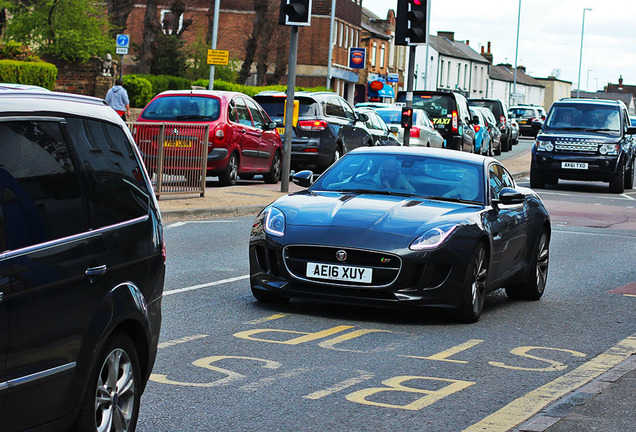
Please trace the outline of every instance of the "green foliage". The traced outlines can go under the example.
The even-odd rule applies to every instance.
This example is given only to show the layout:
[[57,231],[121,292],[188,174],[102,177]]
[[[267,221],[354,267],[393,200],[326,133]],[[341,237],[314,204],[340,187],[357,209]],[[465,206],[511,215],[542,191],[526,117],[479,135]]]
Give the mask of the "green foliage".
[[192,84],[189,79],[180,77],[164,75],[140,74],[138,75],[130,75],[134,76],[147,79],[152,85],[152,90],[154,94],[157,94],[167,90],[173,90],[190,89]]
[[17,42],[9,41],[5,43],[0,45],[0,59],[15,60],[31,62],[38,62],[42,60],[36,55],[27,47]]
[[94,56],[102,57],[113,48],[113,42],[108,35],[108,22],[106,14],[102,13],[95,3],[82,0],[39,0],[32,2],[8,2],[6,6],[11,18],[8,22],[5,37],[26,44],[39,55],[45,58],[50,57],[59,59],[74,63],[84,63]]
[[188,68],[186,56],[184,50],[184,42],[175,36],[166,35],[160,31],[156,36],[155,42],[156,46],[152,63],[150,73],[156,75],[169,75],[177,77],[184,77]]
[[[248,95],[253,96],[263,91],[279,91],[286,92],[287,86],[282,85],[260,86],[247,86],[224,81],[219,79],[214,79],[214,89],[217,90],[234,91],[243,93]],[[304,87],[296,87],[296,91],[308,91],[312,92],[317,91],[331,91],[323,86],[310,88]],[[209,85],[209,79],[201,79],[193,82],[191,85],[203,87],[207,89]]]
[[142,108],[153,98],[155,94],[153,90],[151,82],[147,79],[139,76],[128,75],[123,77],[123,86],[127,91],[131,107]]
[[52,90],[54,89],[55,81],[57,74],[57,67],[52,64],[44,62],[27,62],[12,60],[0,60],[0,82],[34,85],[40,86]]

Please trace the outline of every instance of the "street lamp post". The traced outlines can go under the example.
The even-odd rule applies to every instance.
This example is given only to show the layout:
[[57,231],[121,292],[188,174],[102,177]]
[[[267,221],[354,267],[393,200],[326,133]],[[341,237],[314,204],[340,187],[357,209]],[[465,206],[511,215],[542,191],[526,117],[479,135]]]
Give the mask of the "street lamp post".
[[584,8],[583,11],[582,29],[581,36],[581,44],[580,51],[579,68],[578,72],[577,91],[577,98],[579,98],[580,89],[581,85],[580,81],[581,73],[582,58],[583,44],[584,27],[585,19],[585,12],[589,10],[590,12],[593,8]]
[[516,96],[517,73],[517,66],[518,50],[519,38],[520,16],[521,4],[521,0],[519,0],[518,15],[517,31],[516,38],[515,61],[514,71],[513,90],[510,96],[509,101],[509,107],[511,104],[511,99],[516,100],[517,94]]

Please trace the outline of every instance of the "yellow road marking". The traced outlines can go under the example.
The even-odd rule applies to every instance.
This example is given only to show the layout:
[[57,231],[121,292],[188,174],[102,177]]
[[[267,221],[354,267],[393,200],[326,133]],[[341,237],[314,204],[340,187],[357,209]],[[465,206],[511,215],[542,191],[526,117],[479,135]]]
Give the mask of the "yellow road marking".
[[431,356],[424,357],[408,355],[400,355],[400,357],[406,357],[411,358],[432,360],[459,363],[465,364],[469,362],[467,361],[449,359],[449,357],[458,353],[469,349],[483,342],[483,340],[471,339],[465,343],[457,345],[449,349],[433,355]]
[[163,342],[158,344],[158,348],[165,348],[176,345],[208,337],[208,335],[201,334],[199,335],[188,336],[170,341]]
[[632,355],[636,354],[636,333],[621,341],[613,347],[575,369],[544,385],[511,402],[503,408],[464,430],[463,432],[487,431],[492,432],[505,432],[527,420],[551,403],[598,377],[623,361]]
[[290,314],[275,314],[268,317],[261,318],[246,322],[243,324],[260,324],[265,322],[282,318],[288,316],[292,315]]
[[624,296],[631,297],[636,297],[636,295],[632,294],[624,294]]
[[317,391],[307,395],[303,396],[303,398],[316,400],[329,395],[343,390],[370,379],[374,377],[374,374],[368,371],[358,370],[359,375],[361,376],[348,379],[336,384],[335,385],[324,390]]

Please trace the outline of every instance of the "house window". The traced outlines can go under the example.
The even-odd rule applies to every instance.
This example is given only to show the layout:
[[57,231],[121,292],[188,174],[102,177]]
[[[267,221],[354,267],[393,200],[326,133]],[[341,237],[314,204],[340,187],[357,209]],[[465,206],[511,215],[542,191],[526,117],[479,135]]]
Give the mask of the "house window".
[[339,41],[338,46],[343,46],[343,24],[341,21],[339,24]]
[[354,36],[354,30],[352,27],[350,30],[350,47],[354,47],[356,46]]
[[441,88],[443,86],[443,82],[444,64],[444,60],[440,60],[440,71],[439,84]]
[[446,85],[447,87],[451,87],[450,79],[451,67],[451,63],[449,59],[447,66],[447,78]]
[[[175,17],[173,13],[169,10],[161,10],[161,16],[162,30],[164,34],[172,34],[174,23]],[[179,21],[177,31],[178,32],[182,31],[183,21],[183,14],[180,14]]]
[[464,90],[468,89],[468,83],[467,85],[468,75],[468,65],[465,65],[464,70],[464,86],[463,84]]
[[347,27],[346,26],[344,30],[345,34],[345,42],[344,46],[345,48],[349,47],[349,31]]
[[385,53],[386,49],[384,42],[381,46],[380,63],[380,67],[382,68],[386,67],[385,58]]
[[375,67],[376,65],[376,58],[377,42],[374,41],[373,44],[371,52],[371,60],[370,58],[371,65]]

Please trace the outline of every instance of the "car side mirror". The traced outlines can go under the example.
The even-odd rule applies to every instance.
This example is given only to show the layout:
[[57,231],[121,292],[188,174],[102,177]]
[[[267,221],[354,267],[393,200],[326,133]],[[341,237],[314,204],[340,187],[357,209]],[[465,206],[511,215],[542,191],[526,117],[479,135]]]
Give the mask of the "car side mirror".
[[399,127],[397,126],[391,126],[390,125],[389,130],[394,133],[398,133],[399,131]]
[[358,121],[365,122],[369,121],[369,118],[367,114],[363,113],[359,113],[358,116]]
[[479,123],[479,117],[477,116],[473,116],[472,118],[472,122],[474,125],[478,125]]
[[633,135],[636,134],[636,126],[628,126],[627,130],[627,134]]
[[267,128],[268,130],[272,130],[276,128],[277,127],[277,123],[272,121],[267,124]]
[[312,185],[313,181],[313,172],[310,170],[304,170],[294,174],[291,176],[292,182],[302,187],[308,187]]
[[503,205],[507,205],[520,204],[525,201],[525,195],[513,188],[506,187],[502,189],[499,195],[498,199],[494,200],[495,203],[499,203]]
[[532,122],[532,126],[536,128],[541,129],[543,126],[543,121],[536,121],[536,120]]

